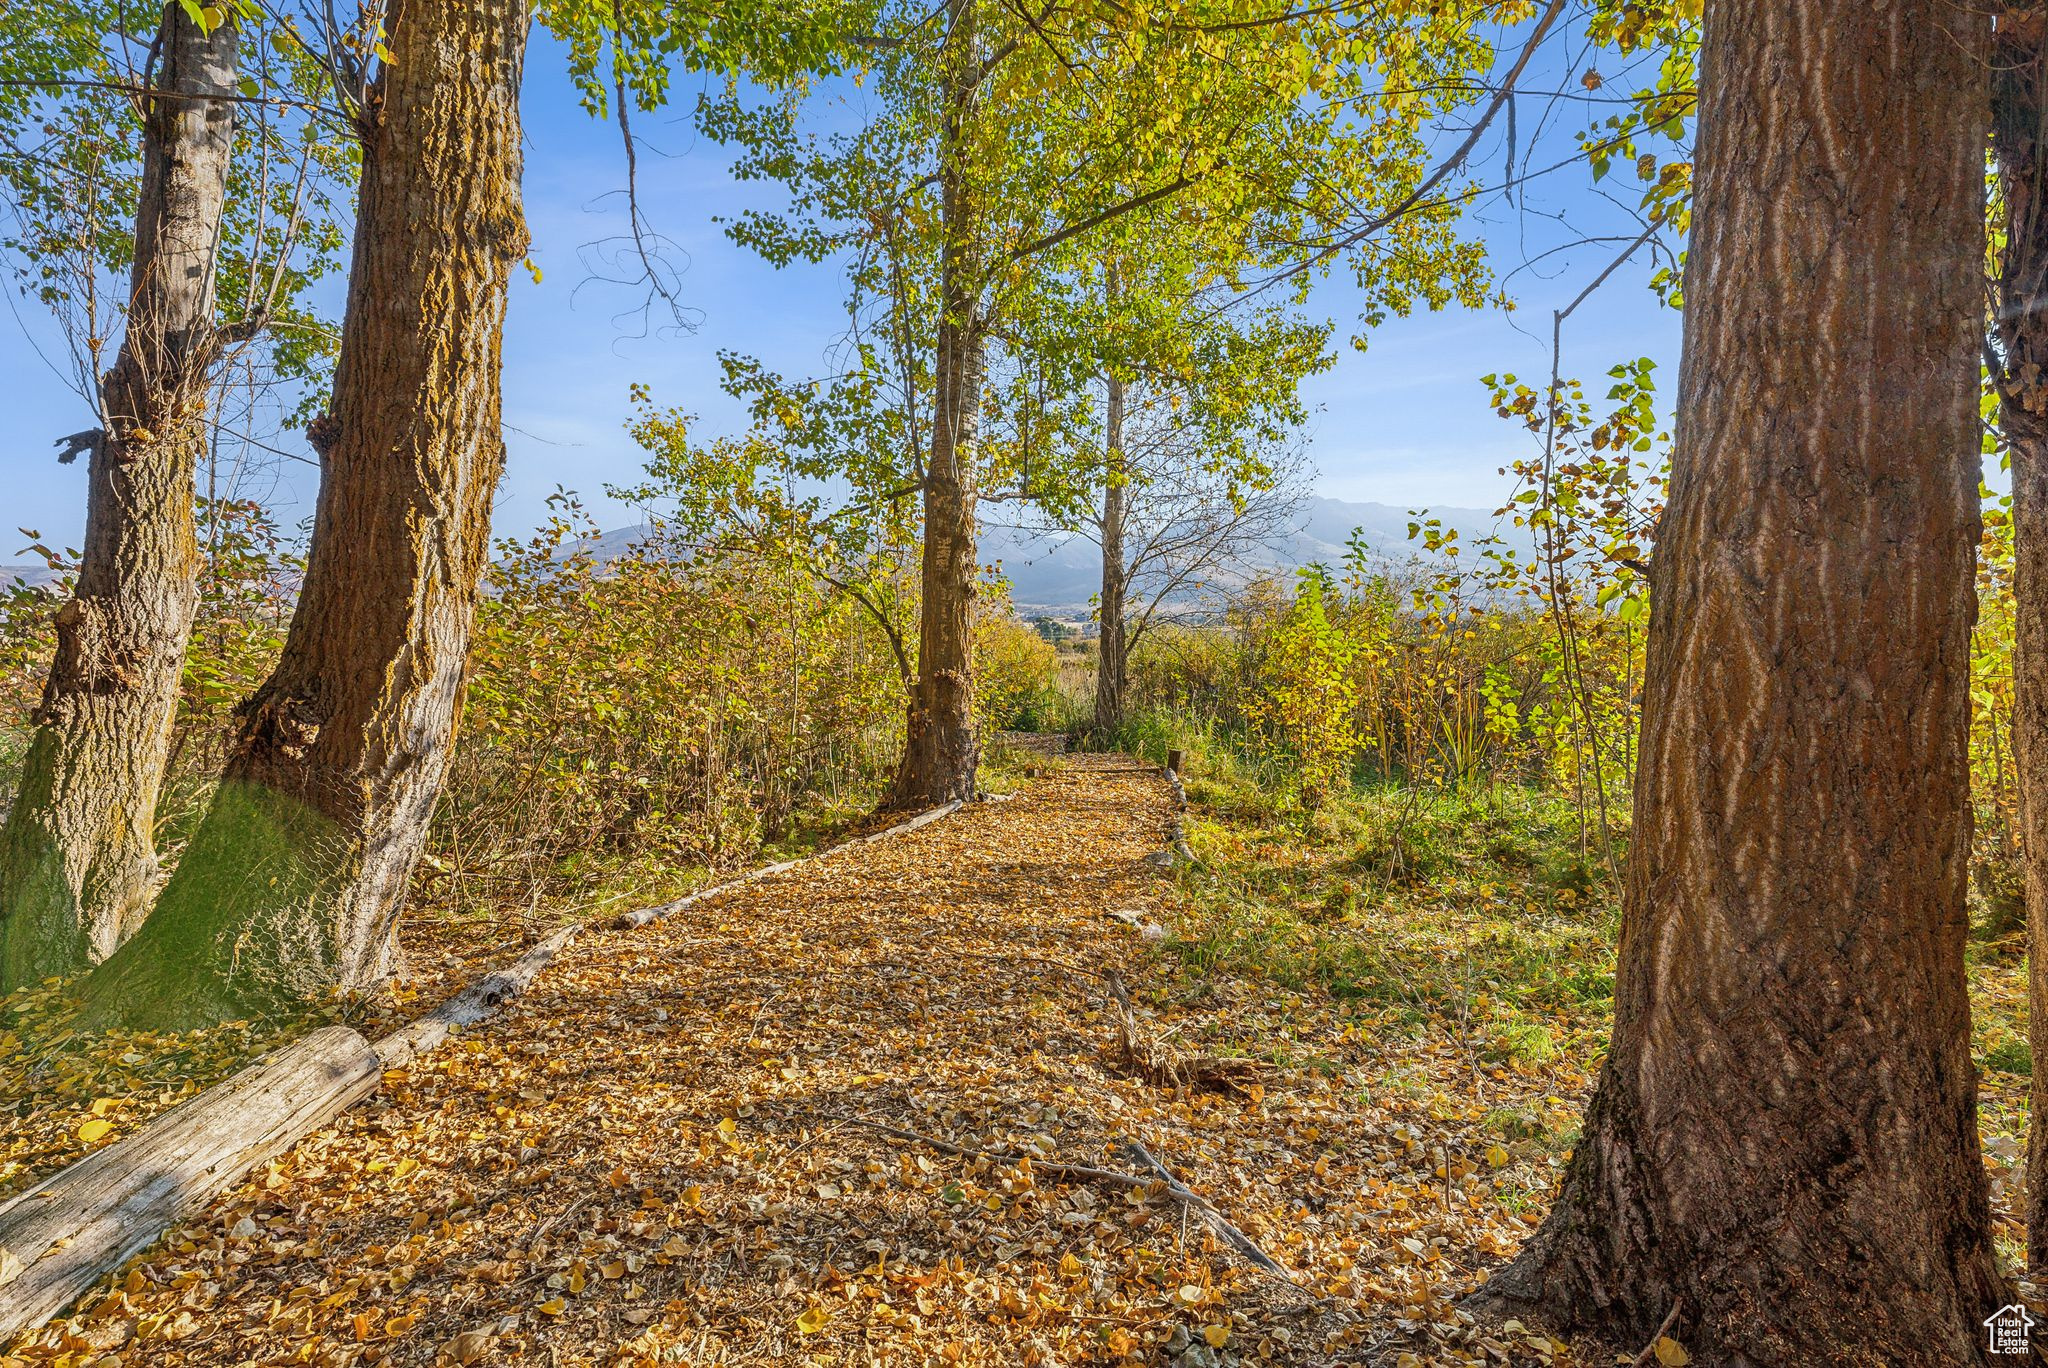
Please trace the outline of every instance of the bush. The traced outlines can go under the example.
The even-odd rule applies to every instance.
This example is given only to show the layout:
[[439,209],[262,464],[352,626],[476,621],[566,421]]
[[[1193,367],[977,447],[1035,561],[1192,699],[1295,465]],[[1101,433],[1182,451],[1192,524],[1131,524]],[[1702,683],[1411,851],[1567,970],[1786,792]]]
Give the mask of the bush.
[[465,724],[432,835],[430,867],[456,888],[526,896],[568,876],[571,862],[590,856],[713,866],[749,861],[762,845],[871,802],[900,750],[904,699],[892,651],[883,633],[855,606],[791,567],[731,555],[684,560],[660,540],[599,566],[565,518],[524,544],[501,546],[477,624]]
[[977,721],[985,729],[1035,731],[1054,730],[1062,709],[1058,686],[1059,664],[1057,648],[1040,633],[1009,616],[1006,602],[998,600],[1000,611],[985,612],[977,624],[974,652]]

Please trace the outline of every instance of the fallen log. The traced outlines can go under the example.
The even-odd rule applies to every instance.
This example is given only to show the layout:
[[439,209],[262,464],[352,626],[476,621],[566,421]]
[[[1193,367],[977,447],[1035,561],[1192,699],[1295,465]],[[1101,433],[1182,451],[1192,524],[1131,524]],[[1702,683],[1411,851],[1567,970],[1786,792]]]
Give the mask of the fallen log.
[[623,913],[613,923],[621,930],[641,926],[664,919],[700,902],[714,898],[744,885],[847,850],[905,834],[937,821],[963,806],[962,800],[953,800],[877,832],[853,838],[806,858],[781,862],[753,870],[728,881],[703,889],[668,903]]
[[[486,1020],[525,991],[558,953],[593,923],[569,920],[510,965],[479,977],[427,1014],[372,1043],[349,1027],[326,1027],[280,1049],[132,1134],[81,1159],[0,1207],[0,1344],[47,1321],[251,1169],[330,1121],[378,1087],[385,1069],[404,1067],[441,1045],[451,1034]],[[618,926],[642,926],[698,901],[806,862],[795,860],[770,865],[683,899],[619,917]],[[921,828],[959,809],[958,800],[822,852],[817,858]]]
[[940,820],[963,806],[963,801],[956,799],[921,813],[883,830],[849,840],[825,851],[821,855],[831,855],[850,848],[874,843],[913,831]]
[[722,883],[705,888],[668,903],[639,909],[620,914],[613,923],[616,928],[627,929],[646,925],[673,915],[695,904],[715,897],[751,882],[794,868],[803,861],[790,860],[755,869]]
[[438,1047],[452,1032],[477,1024],[491,1016],[506,1002],[522,994],[546,965],[590,924],[586,921],[565,922],[511,965],[477,979],[429,1013],[379,1039],[373,1047],[384,1068],[401,1068]]
[[134,1132],[72,1164],[0,1207],[0,1345],[21,1331],[39,1326],[158,1239],[171,1225],[371,1092],[379,1085],[383,1066],[368,1041],[349,1027],[331,1026],[314,1031]]

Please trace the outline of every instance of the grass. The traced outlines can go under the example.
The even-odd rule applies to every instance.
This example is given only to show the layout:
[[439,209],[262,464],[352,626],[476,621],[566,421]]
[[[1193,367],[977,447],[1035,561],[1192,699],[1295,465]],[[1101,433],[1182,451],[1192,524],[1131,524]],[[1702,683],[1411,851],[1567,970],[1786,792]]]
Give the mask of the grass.
[[1314,988],[1377,1015],[1382,1028],[1449,1018],[1479,1034],[1488,1057],[1542,1066],[1565,1052],[1584,1058],[1602,1048],[1612,1005],[1616,899],[1577,850],[1571,809],[1555,796],[1510,785],[1444,795],[1391,787],[1356,790],[1308,814],[1265,816],[1276,800],[1252,801],[1242,769],[1206,775],[1206,751],[1189,760],[1190,842],[1200,863],[1182,874],[1188,910],[1169,947],[1191,976],[1251,974],[1297,989]]
[[[1267,979],[1294,990],[1318,990],[1381,1038],[1421,1041],[1448,1029],[1487,1063],[1529,1073],[1590,1072],[1605,1050],[1611,1022],[1620,895],[1601,864],[1578,847],[1576,813],[1562,796],[1509,783],[1448,792],[1366,782],[1308,813],[1290,807],[1285,779],[1215,726],[1157,714],[1133,722],[1122,739],[1127,748],[1157,761],[1170,746],[1185,750],[1183,775],[1190,801],[1186,832],[1199,863],[1180,870],[1184,909],[1164,949],[1193,983],[1221,976]],[[1971,896],[1976,935],[1967,956],[1981,1135],[2004,1234],[2010,1236],[2027,1124],[2031,1052],[2028,1046],[2024,935],[1983,893],[1997,881],[1979,878]],[[1576,1105],[1490,1114],[1484,1124],[1507,1141],[1528,1141],[1562,1155],[1577,1138]],[[1373,1086],[1388,1093],[1425,1087],[1395,1064]]]

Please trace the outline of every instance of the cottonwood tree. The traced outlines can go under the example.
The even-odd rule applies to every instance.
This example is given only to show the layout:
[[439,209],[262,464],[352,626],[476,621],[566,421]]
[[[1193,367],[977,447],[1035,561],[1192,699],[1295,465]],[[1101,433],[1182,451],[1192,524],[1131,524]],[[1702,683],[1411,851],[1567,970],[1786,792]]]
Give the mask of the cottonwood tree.
[[1125,719],[1130,659],[1153,624],[1176,602],[1198,597],[1218,579],[1240,576],[1296,524],[1302,491],[1299,449],[1280,436],[1252,444],[1242,460],[1227,460],[1158,393],[1111,378],[1104,383],[1105,434],[1098,505],[1080,520],[1078,532],[1100,548],[1102,573],[1098,603],[1099,641],[1092,725],[1099,734],[1110,735]]
[[[156,883],[155,820],[198,594],[200,560],[195,535],[195,468],[212,432],[211,399],[225,362],[263,334],[282,373],[304,377],[326,351],[295,298],[320,273],[335,244],[327,229],[328,196],[346,165],[300,110],[294,63],[271,52],[261,25],[241,25],[232,8],[209,10],[171,0],[146,47],[121,32],[117,8],[48,3],[11,6],[0,19],[11,79],[0,95],[0,140],[7,152],[4,180],[17,225],[8,240],[25,287],[62,321],[97,423],[58,444],[88,459],[87,527],[75,590],[56,615],[57,644],[18,789],[0,834],[0,991],[81,969],[111,952],[141,921]],[[101,287],[126,268],[125,308],[102,303]],[[110,367],[103,349],[120,338]]]
[[1071,267],[1081,301],[1066,350],[1096,370],[1089,389],[1100,394],[1099,425],[1054,479],[1035,479],[1031,462],[1014,462],[1019,486],[1007,496],[1031,500],[1047,531],[1072,531],[1095,542],[1101,553],[1094,728],[1105,735],[1122,722],[1130,654],[1167,598],[1199,590],[1204,577],[1241,560],[1283,531],[1299,494],[1290,438],[1306,415],[1297,392],[1302,379],[1327,367],[1331,324],[1306,322],[1281,304],[1242,300],[1242,280],[1287,257],[1236,234],[1230,222],[1172,214],[1128,216]]
[[447,763],[488,537],[491,497],[503,466],[499,351],[509,272],[526,254],[518,98],[529,17],[524,0],[411,1],[385,15],[382,60],[359,109],[363,170],[349,297],[331,408],[310,430],[323,473],[304,583],[280,663],[244,708],[241,731],[211,806],[145,927],[85,982],[89,1016],[175,1028],[288,1007],[314,992],[373,983],[393,967],[396,915]]
[[1531,1306],[1556,1323],[1642,1344],[1676,1310],[1675,1333],[1701,1362],[1948,1364],[1985,1361],[1979,1321],[2010,1296],[1995,1267],[1977,1132],[1963,955],[1966,927],[1968,643],[1976,537],[1987,51],[1982,15],[1936,0],[1842,9],[1801,0],[1715,0],[1707,7],[1681,387],[1670,496],[1649,578],[1654,608],[1611,1046],[1552,1213],[1520,1257],[1486,1286],[1487,1302]]
[[[1138,294],[1173,317],[1119,321],[1120,301],[1105,291],[1103,315],[1088,322],[1094,353],[1105,369],[1085,390],[1087,421],[1054,434],[1075,446],[1057,466],[1058,481],[1032,480],[1049,462],[1009,461],[1018,485],[990,495],[991,502],[1024,501],[1023,527],[1048,538],[1072,535],[1094,544],[1100,552],[1099,625],[1093,727],[1106,735],[1123,722],[1130,656],[1168,602],[1198,597],[1213,578],[1237,573],[1294,526],[1301,492],[1299,380],[1325,366],[1329,325],[1305,323],[1280,310],[1203,318],[1187,299],[1150,284]],[[1146,342],[1141,335],[1156,328],[1173,334]],[[1170,370],[1155,359],[1177,352]]]
[[[531,16],[526,0],[397,0],[352,44],[327,21],[321,57],[353,110],[363,165],[355,254],[331,408],[307,429],[323,469],[304,584],[278,666],[242,709],[242,725],[215,798],[143,930],[85,982],[85,1019],[177,1027],[295,1008],[311,994],[373,986],[395,967],[397,918],[446,769],[460,706],[496,482],[503,470],[500,349],[509,273],[529,247],[521,201],[519,93]],[[593,111],[659,104],[673,63],[727,70],[755,55],[771,75],[831,52],[830,9],[773,11],[738,3],[701,15],[645,0],[559,0],[538,12],[568,42],[571,70]]]
[[[1477,252],[1455,239],[1453,207],[1433,199],[1427,132],[1446,108],[1465,103],[1491,53],[1475,32],[1481,13],[1405,3],[1359,10],[1251,11],[1231,0],[1190,10],[1094,10],[1054,2],[1026,12],[988,0],[949,0],[942,10],[884,5],[861,73],[874,113],[849,132],[809,135],[795,96],[754,111],[734,97],[714,107],[705,124],[714,135],[744,144],[740,174],[784,181],[801,207],[786,215],[747,215],[734,234],[776,262],[846,253],[914,278],[927,309],[894,324],[913,344],[932,391],[920,447],[895,454],[898,479],[874,485],[910,488],[921,504],[922,582],[917,665],[904,756],[887,802],[918,807],[972,794],[978,754],[971,657],[978,501],[988,485],[983,427],[991,349],[998,344],[1030,368],[1069,369],[1074,357],[1045,350],[1072,302],[1058,258],[1128,216],[1150,210],[1229,224],[1238,235],[1349,266],[1374,283],[1383,308],[1476,293]],[[1521,3],[1481,7],[1482,15],[1513,19],[1533,8]],[[1337,242],[1335,224],[1357,229]]]

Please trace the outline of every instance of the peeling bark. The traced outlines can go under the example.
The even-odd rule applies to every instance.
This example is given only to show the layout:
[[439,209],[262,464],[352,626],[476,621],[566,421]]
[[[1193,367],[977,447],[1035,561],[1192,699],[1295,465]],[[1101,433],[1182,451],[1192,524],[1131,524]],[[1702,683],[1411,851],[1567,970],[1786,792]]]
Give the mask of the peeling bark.
[[90,1016],[173,1028],[287,1008],[312,993],[374,985],[395,966],[395,921],[443,779],[457,722],[495,487],[502,470],[500,347],[509,271],[529,247],[520,200],[519,86],[529,18],[525,0],[404,1],[386,18],[390,51],[364,115],[364,171],[350,289],[331,412],[311,434],[324,462],[307,574],[280,664],[244,707],[242,728],[215,801],[144,930],[87,982]]
[[207,97],[235,92],[239,42],[231,18],[205,34],[172,2],[160,21],[161,89],[173,93],[146,106],[127,327],[115,363],[101,381],[102,432],[90,449],[86,532],[76,594],[56,615],[57,647],[17,794],[0,834],[0,994],[49,976],[75,974],[109,954],[141,924],[158,871],[152,831],[198,596],[198,554],[194,522],[196,460],[205,440],[209,368],[221,349],[215,306],[216,262],[234,123],[232,102]]
[[1844,7],[1811,0],[1723,0],[1708,7],[1676,459],[1652,577],[1653,620],[1611,1048],[1553,1212],[1521,1257],[1487,1286],[1480,1305],[1527,1307],[1558,1326],[1643,1344],[1678,1304],[1678,1335],[1699,1362],[1723,1365],[1988,1363],[1980,1321],[2011,1297],[1995,1266],[1978,1133],[1963,958],[1968,837],[1968,635],[1974,615],[1986,53],[1980,15],[1938,0]]

